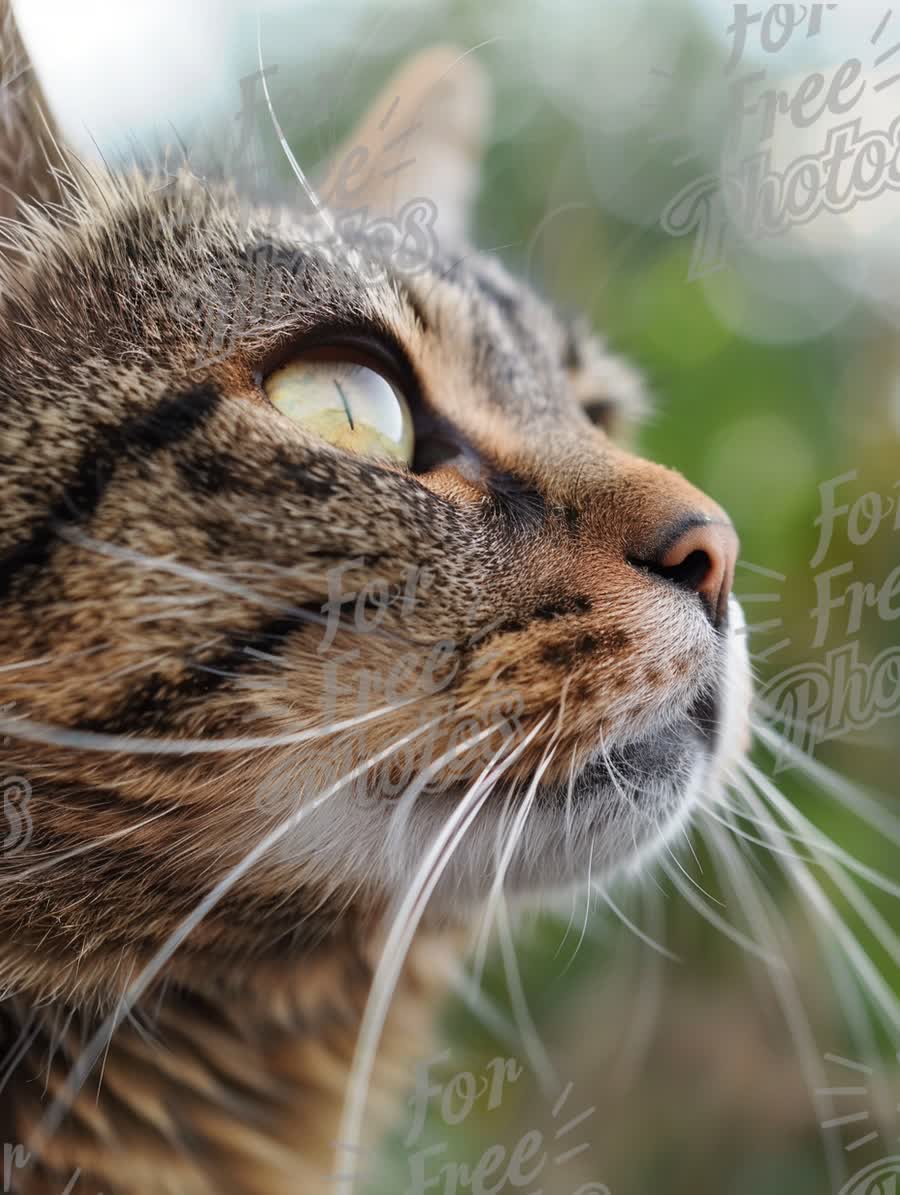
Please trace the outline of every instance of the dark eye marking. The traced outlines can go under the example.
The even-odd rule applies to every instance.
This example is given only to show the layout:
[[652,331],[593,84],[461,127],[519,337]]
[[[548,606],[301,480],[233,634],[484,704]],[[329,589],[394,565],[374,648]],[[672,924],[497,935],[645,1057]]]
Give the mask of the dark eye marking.
[[467,477],[476,478],[482,473],[482,463],[478,453],[458,428],[447,418],[434,413],[421,402],[411,406],[414,430],[415,448],[411,471],[417,474],[427,473],[434,469],[449,466],[455,467]]

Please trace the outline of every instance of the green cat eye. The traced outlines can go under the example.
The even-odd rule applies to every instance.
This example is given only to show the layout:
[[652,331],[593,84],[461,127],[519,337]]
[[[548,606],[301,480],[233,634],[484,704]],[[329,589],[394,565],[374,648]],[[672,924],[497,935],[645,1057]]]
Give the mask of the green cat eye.
[[410,464],[413,457],[414,439],[412,418],[405,399],[383,375],[367,365],[324,352],[293,360],[269,375],[263,384],[270,401],[289,418],[339,448],[362,456],[379,457]]

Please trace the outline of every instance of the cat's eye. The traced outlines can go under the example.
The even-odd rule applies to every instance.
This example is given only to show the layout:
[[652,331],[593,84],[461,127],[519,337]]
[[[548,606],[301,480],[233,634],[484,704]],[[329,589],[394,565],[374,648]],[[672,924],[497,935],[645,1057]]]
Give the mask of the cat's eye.
[[411,464],[414,450],[413,422],[408,405],[400,392],[381,372],[346,353],[323,351],[295,358],[273,372],[262,383],[272,404],[297,423],[340,449],[360,455]]

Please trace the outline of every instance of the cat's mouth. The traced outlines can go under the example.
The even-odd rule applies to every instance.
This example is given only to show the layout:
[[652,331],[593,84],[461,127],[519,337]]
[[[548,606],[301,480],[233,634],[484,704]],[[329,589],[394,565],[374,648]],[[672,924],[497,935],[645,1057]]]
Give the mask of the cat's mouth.
[[[657,730],[616,746],[599,745],[579,770],[563,781],[524,787],[528,795],[520,798],[515,809],[487,801],[467,837],[465,849],[457,852],[445,870],[436,892],[435,913],[454,918],[462,905],[470,907],[490,898],[501,873],[503,892],[520,897],[583,883],[590,871],[594,879],[641,858],[683,824],[697,795],[704,789],[720,728],[714,713],[718,698],[703,696],[686,715]],[[445,818],[454,801],[466,795],[445,790],[438,804]]]
[[[678,704],[674,697],[659,699],[655,711],[613,736],[594,732],[572,771],[563,766],[550,777],[536,761],[530,774],[480,788],[469,778],[422,790],[408,805],[381,799],[367,803],[365,820],[356,820],[357,804],[349,797],[338,817],[333,806],[323,806],[304,821],[302,850],[321,865],[340,852],[377,891],[402,896],[416,884],[434,879],[428,917],[437,921],[466,919],[499,890],[520,897],[564,890],[640,862],[681,831],[699,801],[716,800],[729,769],[746,749],[750,696],[750,675],[743,616],[734,598],[729,621],[703,671],[703,681]],[[561,718],[545,740],[567,729]],[[335,832],[352,825],[352,840]]]
[[[622,867],[636,864],[682,829],[699,799],[716,799],[725,774],[746,748],[746,729],[749,719],[750,675],[741,610],[732,598],[734,612],[717,678],[703,687],[683,711],[660,719],[657,724],[618,744],[599,741],[584,765],[564,781],[535,785],[527,814],[518,819],[500,806],[487,801],[465,849],[450,864],[439,890],[458,903],[460,895],[478,903],[494,890],[499,865],[503,870],[503,889],[518,894],[564,888],[583,881],[590,870],[595,878]],[[449,913],[451,904],[439,902]]]

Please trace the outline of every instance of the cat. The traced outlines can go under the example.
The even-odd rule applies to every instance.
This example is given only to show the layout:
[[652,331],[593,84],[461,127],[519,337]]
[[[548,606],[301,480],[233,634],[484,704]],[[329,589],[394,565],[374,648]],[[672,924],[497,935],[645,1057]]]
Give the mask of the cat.
[[[130,1195],[334,1191],[335,1141],[376,1136],[417,1052],[468,928],[504,892],[520,902],[641,862],[684,825],[699,794],[712,796],[747,744],[750,677],[741,612],[731,592],[738,538],[723,509],[675,472],[633,455],[623,429],[644,400],[638,371],[467,241],[490,110],[488,84],[470,56],[438,46],[404,66],[321,175],[322,206],[300,187],[292,207],[249,204],[234,189],[183,169],[111,172],[68,151],[50,120],[6,0],[0,0],[0,172],[3,231],[0,272],[0,565],[3,773],[28,786],[29,840],[1,859],[0,1139],[11,1147],[10,1188],[25,1195],[65,1190]],[[411,125],[404,170],[393,170],[391,139]],[[352,198],[355,224],[336,211],[340,189]]]

